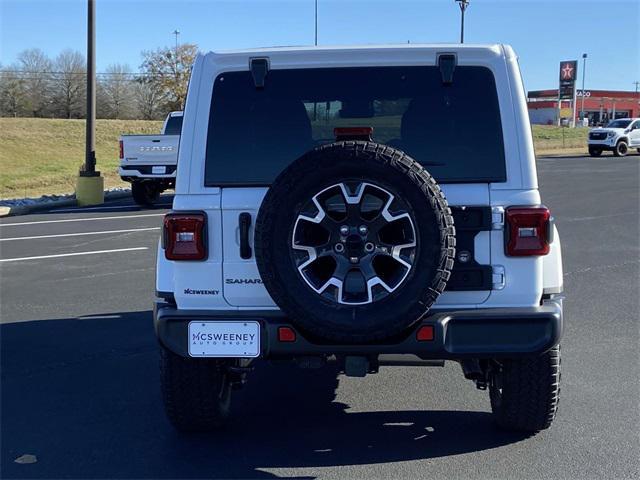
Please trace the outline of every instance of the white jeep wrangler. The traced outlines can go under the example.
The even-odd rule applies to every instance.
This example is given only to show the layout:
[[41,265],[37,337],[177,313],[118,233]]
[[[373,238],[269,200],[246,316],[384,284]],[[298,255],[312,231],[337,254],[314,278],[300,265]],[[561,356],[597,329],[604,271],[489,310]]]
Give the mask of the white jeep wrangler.
[[255,359],[292,361],[305,368],[322,368],[330,361],[348,376],[364,376],[386,365],[442,365],[445,360],[460,362],[464,376],[489,392],[495,419],[501,427],[534,432],[549,427],[556,413],[559,393],[563,279],[559,238],[549,211],[541,202],[528,113],[516,55],[508,45],[407,45],[358,48],[281,48],[200,55],[194,63],[185,110],[173,211],[165,216],[158,256],[154,326],[160,343],[162,389],[168,418],[181,430],[212,429],[228,419],[232,389],[248,379]]

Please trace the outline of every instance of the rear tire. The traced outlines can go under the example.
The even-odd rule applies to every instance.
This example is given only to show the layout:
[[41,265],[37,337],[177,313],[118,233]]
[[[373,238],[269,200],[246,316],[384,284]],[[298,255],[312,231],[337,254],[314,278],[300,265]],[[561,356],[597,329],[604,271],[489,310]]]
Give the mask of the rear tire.
[[141,206],[149,206],[158,200],[161,192],[160,187],[152,182],[146,181],[132,181],[132,195],[135,202]]
[[602,148],[593,147],[589,147],[589,152],[590,156],[595,157],[597,157],[601,155],[603,150],[602,149]]
[[616,145],[616,146],[614,150],[614,155],[617,157],[623,157],[627,155],[628,151],[628,145],[624,140],[620,140]]
[[496,422],[503,429],[534,433],[549,428],[556,415],[559,401],[560,385],[560,347],[556,346],[541,356],[535,357],[500,361],[501,365],[500,371],[494,372],[490,388],[490,397],[493,414]]
[[232,385],[229,376],[225,370],[223,361],[207,358],[187,358],[175,354],[164,347],[160,345],[160,356],[161,390],[167,417],[176,429],[180,431],[209,431],[222,427],[229,418],[230,410]]

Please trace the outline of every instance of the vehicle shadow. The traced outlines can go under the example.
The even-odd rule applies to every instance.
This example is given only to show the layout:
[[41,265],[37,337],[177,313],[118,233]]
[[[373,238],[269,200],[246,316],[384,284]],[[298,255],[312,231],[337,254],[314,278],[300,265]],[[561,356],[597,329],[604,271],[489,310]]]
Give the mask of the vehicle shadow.
[[[328,369],[312,371],[263,363],[257,365],[246,387],[237,393],[234,401],[235,419],[227,428],[214,434],[185,435],[175,432],[164,417],[159,392],[157,347],[152,329],[151,312],[132,312],[113,315],[5,324],[0,327],[1,357],[1,469],[3,478],[277,478],[262,469],[279,468],[278,476],[287,476],[287,469],[382,463],[433,458],[489,449],[522,440],[523,436],[500,432],[493,427],[488,413],[455,411],[383,411],[350,413],[347,405],[331,401],[338,383],[336,370]],[[13,461],[24,454],[36,455],[37,463],[19,464]]]
[[149,205],[137,205],[131,196],[113,199],[107,199],[103,204],[86,207],[75,206],[67,207],[56,207],[52,208],[44,204],[32,213],[42,215],[49,215],[77,213],[88,214],[111,213],[115,214],[118,213],[124,214],[134,212],[141,212],[171,209],[175,195],[173,191],[170,193],[163,193],[157,201]]

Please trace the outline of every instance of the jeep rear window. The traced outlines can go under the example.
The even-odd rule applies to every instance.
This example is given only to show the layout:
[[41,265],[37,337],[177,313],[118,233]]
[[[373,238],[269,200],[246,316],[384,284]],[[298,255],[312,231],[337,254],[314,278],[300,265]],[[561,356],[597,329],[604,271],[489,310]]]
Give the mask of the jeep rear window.
[[272,70],[267,73],[264,89],[256,89],[251,71],[221,73],[215,80],[211,104],[206,153],[205,186],[244,185],[269,185],[285,167],[305,152],[319,145],[335,141],[334,128],[348,126],[373,127],[372,140],[402,149],[421,163],[440,182],[501,182],[506,180],[503,138],[495,81],[491,71],[483,67],[459,66],[455,69],[452,85],[443,85],[440,68],[431,66],[409,67],[370,67],[315,69]]

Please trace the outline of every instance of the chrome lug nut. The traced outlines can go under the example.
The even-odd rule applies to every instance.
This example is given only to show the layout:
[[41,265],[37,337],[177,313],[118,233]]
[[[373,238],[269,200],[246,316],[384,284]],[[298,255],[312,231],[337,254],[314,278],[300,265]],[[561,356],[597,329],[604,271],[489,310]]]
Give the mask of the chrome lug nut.
[[336,245],[335,243],[334,249],[336,252],[341,253],[343,252],[345,248],[343,244],[341,243],[337,243]]
[[361,235],[367,235],[368,231],[368,227],[365,225],[361,225],[358,230]]
[[349,227],[346,225],[344,225],[340,227],[340,231],[341,235],[345,235],[346,236],[349,232]]
[[375,249],[375,245],[371,242],[367,242],[364,246],[364,250],[368,253],[370,253],[374,251]]

